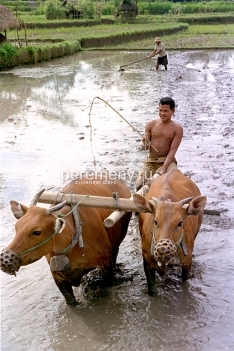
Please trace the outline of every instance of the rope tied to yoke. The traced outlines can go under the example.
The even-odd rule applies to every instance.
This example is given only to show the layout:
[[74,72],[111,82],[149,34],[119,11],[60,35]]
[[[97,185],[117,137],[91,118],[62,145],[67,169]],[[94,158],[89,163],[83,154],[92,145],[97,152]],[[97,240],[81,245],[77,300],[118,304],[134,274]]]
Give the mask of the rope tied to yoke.
[[[73,213],[73,212],[80,204],[83,200],[89,196],[89,194],[84,195],[84,197],[78,202],[77,203],[73,208],[72,205],[72,195],[74,195],[74,196],[76,195],[70,192],[69,194],[71,195],[71,211],[70,211],[66,214],[65,215],[61,213],[54,213],[57,217],[62,218],[66,217],[72,213]],[[63,193],[62,199],[65,194],[66,193]]]
[[[37,245],[33,246],[33,247],[23,251],[17,254],[18,256],[24,255],[32,251],[48,242],[51,238],[53,238],[56,233],[57,232],[53,231],[48,238],[47,238],[43,241]],[[60,218],[63,218],[67,216],[73,212],[85,198],[89,196],[89,194],[87,194],[73,207],[71,211],[70,211],[66,214],[65,215],[61,213],[52,212],[53,215]],[[63,195],[62,198],[64,195],[63,193]],[[71,202],[72,204],[72,201]]]
[[115,200],[115,211],[118,210],[118,198],[119,200],[118,192],[113,192],[112,195]]

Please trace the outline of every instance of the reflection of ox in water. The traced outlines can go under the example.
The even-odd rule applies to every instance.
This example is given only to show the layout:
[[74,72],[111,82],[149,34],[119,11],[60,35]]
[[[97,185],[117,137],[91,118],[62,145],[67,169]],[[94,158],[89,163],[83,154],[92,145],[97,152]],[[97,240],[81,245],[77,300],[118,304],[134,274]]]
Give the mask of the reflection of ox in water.
[[156,179],[152,184],[146,197],[136,194],[133,195],[134,203],[140,212],[139,217],[139,224],[142,240],[142,249],[144,268],[148,286],[148,293],[152,295],[156,294],[155,279],[155,274],[156,270],[160,275],[166,273],[168,267],[178,264],[182,267],[182,280],[188,279],[192,262],[192,253],[194,245],[194,241],[202,223],[203,213],[206,202],[206,197],[201,195],[199,190],[195,183],[176,169]]
[[[11,201],[11,208],[13,213],[18,220],[15,227],[16,233],[14,240],[1,252],[1,269],[8,274],[14,274],[22,266],[30,264],[45,256],[50,266],[53,277],[59,289],[65,298],[67,304],[76,304],[72,286],[79,286],[82,277],[87,273],[96,268],[100,268],[105,285],[112,285],[113,269],[115,265],[119,247],[127,232],[129,221],[131,216],[131,212],[127,212],[113,227],[109,228],[104,227],[103,222],[113,211],[108,209],[80,207],[72,212],[70,206],[66,205],[65,201],[48,209],[43,208],[36,206],[39,197],[43,191],[40,191],[33,200],[29,208],[15,201]],[[65,186],[62,192],[67,193],[84,195],[88,194],[96,196],[112,197],[113,192],[117,192],[119,197],[130,198],[130,192],[126,185],[120,180],[116,180],[116,184],[104,184],[104,181],[97,184],[90,184],[90,181],[82,184],[74,181]],[[85,182],[85,177],[81,179]]]

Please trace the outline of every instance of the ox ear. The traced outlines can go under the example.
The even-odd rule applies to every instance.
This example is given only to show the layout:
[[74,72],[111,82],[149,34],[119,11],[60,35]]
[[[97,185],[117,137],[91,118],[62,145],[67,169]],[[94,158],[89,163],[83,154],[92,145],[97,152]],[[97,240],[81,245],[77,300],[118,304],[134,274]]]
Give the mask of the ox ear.
[[197,216],[203,212],[206,204],[206,200],[207,200],[206,196],[199,196],[195,198],[189,203],[189,205],[187,210],[187,214],[190,215]]
[[25,206],[21,204],[16,201],[12,200],[11,202],[10,200],[11,209],[13,213],[17,220],[18,219],[19,219],[25,215],[28,210],[28,207]]
[[58,218],[56,219],[55,226],[54,230],[55,234],[60,234],[63,230],[65,226],[66,223],[65,223],[64,219],[58,217]]
[[154,211],[155,205],[150,201],[148,201],[145,197],[138,194],[133,194],[133,200],[135,205],[139,211],[139,212],[148,213],[153,213]]

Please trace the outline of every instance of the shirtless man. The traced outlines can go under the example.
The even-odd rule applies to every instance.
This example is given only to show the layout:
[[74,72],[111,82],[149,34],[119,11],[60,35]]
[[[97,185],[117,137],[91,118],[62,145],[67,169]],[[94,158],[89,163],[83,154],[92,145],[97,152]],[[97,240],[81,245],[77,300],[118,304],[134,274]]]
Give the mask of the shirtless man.
[[145,179],[152,177],[156,173],[161,175],[177,167],[177,163],[175,157],[176,152],[181,142],[183,134],[183,127],[171,119],[173,114],[175,111],[175,101],[169,97],[165,97],[160,100],[159,105],[159,115],[160,119],[156,119],[151,121],[146,124],[144,138],[142,139],[141,148],[144,150],[149,150],[149,157],[145,161],[144,165],[140,171],[136,183],[136,189],[139,190],[145,182]]

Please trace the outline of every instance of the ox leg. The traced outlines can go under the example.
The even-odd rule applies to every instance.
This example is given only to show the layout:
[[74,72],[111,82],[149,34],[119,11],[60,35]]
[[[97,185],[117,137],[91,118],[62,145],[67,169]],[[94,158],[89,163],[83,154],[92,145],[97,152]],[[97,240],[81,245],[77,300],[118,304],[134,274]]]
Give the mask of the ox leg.
[[182,281],[187,281],[185,280],[189,279],[190,274],[191,264],[188,266],[183,266],[182,269]]
[[77,305],[77,302],[75,298],[71,284],[67,281],[55,281],[57,286],[64,297],[68,305]]
[[[117,249],[112,252],[112,257],[113,267],[117,266],[116,265],[117,258],[119,250],[120,249]],[[113,269],[112,270],[113,272]]]
[[113,266],[112,264],[108,267],[106,267],[102,269],[103,280],[104,284],[106,287],[114,285],[113,284],[113,279],[114,273]]
[[144,268],[145,273],[147,281],[148,289],[148,294],[152,296],[157,295],[156,289],[155,278],[155,269],[151,268],[150,268],[145,259],[146,258],[143,258]]

